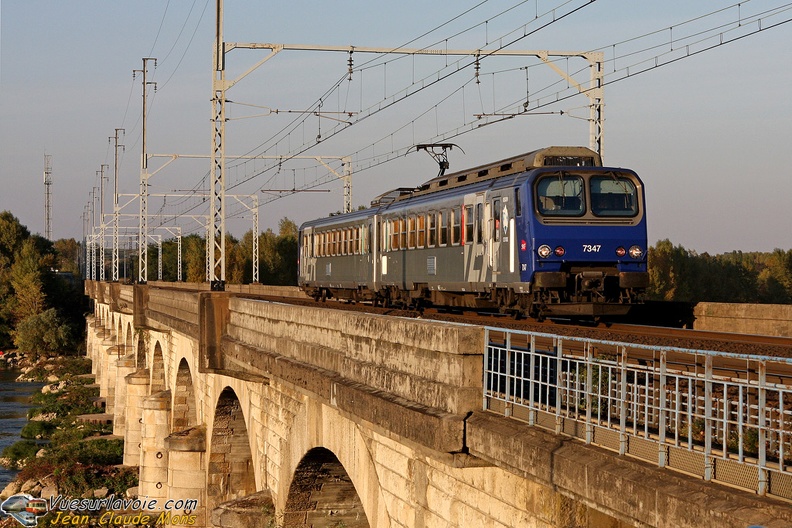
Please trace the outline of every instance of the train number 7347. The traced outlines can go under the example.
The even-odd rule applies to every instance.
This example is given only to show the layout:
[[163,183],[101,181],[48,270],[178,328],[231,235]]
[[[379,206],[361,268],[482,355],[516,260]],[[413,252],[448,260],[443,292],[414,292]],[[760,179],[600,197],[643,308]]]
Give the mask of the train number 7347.
[[602,246],[598,244],[596,245],[583,244],[582,248],[584,253],[589,253],[593,252],[596,253],[600,251],[601,247]]

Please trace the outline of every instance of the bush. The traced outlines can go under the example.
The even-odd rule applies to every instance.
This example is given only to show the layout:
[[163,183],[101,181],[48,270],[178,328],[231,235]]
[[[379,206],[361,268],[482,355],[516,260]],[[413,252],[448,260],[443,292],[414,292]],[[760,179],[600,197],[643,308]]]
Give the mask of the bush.
[[2,457],[8,459],[10,463],[16,466],[23,465],[27,460],[35,458],[36,453],[41,449],[40,445],[30,440],[21,440],[5,448],[2,453]]
[[55,309],[51,308],[39,314],[28,316],[18,324],[14,333],[14,342],[19,350],[33,360],[43,356],[52,356],[66,349],[71,341],[69,327],[62,322]]
[[62,449],[55,455],[54,459],[59,462],[68,463],[76,463],[87,465],[115,465],[123,463],[123,440],[118,439],[110,440],[98,438],[99,439],[88,440],[76,442],[70,445],[68,450]]
[[56,428],[56,425],[52,423],[44,421],[30,421],[22,428],[20,435],[23,439],[45,439],[49,438]]
[[76,497],[82,496],[85,492],[102,487],[108,487],[108,493],[120,493],[125,491],[130,487],[138,485],[138,479],[137,468],[120,468],[89,464],[76,463],[58,467],[53,473],[57,481],[59,490],[65,495]]
[[66,392],[54,394],[52,393],[45,394],[41,393],[35,394],[32,398],[32,403],[37,406],[28,412],[29,418],[40,414],[54,413],[60,418],[102,412],[92,404],[94,400],[99,394],[98,388],[77,384],[72,384]]
[[[38,381],[45,381],[49,375],[53,375],[57,376],[59,380],[70,379],[78,375],[91,373],[91,361],[84,357],[76,357],[70,356],[68,357],[62,357],[52,360],[44,362],[40,362],[26,373],[26,377]],[[48,363],[54,367],[49,370],[45,368]]]
[[98,424],[79,422],[74,421],[65,424],[52,433],[50,440],[53,448],[80,441],[86,438],[112,433],[112,425],[108,424]]

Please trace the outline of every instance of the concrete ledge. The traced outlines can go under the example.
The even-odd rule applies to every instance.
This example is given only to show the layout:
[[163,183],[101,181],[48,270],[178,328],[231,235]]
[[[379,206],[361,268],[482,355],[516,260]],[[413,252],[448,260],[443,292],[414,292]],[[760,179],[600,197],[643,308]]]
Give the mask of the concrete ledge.
[[279,379],[305,392],[309,392],[327,402],[330,402],[331,384],[335,374],[329,371],[313,366],[263,350],[252,347],[228,337],[224,337],[222,341],[222,347],[224,359],[226,365],[225,372],[228,376],[253,375]]
[[441,453],[458,453],[464,449],[465,439],[465,415],[453,415],[399,398],[383,391],[375,390],[358,383],[338,383],[333,386],[334,391],[332,404],[340,410],[347,412],[356,419],[362,419],[379,426],[404,438]]
[[701,330],[787,337],[792,337],[792,305],[733,304],[727,303],[698,303],[694,309],[695,322],[694,329]]
[[536,481],[601,512],[636,526],[690,528],[710,527],[729,528],[745,528],[752,525],[774,528],[792,525],[792,508],[786,503],[717,485],[653,466],[644,462],[617,455],[594,446],[587,446],[573,439],[557,436],[520,422],[479,410],[468,420],[467,441],[470,453],[523,477]]

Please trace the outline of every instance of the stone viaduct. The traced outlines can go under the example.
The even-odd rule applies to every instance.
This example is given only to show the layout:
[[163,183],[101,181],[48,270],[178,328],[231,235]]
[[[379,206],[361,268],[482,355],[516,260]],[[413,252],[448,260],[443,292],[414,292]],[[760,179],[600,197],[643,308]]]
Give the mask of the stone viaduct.
[[201,286],[154,283],[144,285],[86,282],[86,292],[93,300],[93,315],[88,317],[87,349],[116,434],[124,438],[124,465],[139,466],[139,494],[171,512],[173,525],[189,523],[178,515],[193,515],[194,526],[257,526],[409,528],[436,527],[746,527],[753,524],[769,527],[792,525],[790,505],[662,469],[481,410],[484,328],[279,304],[255,299],[256,287],[214,293]]

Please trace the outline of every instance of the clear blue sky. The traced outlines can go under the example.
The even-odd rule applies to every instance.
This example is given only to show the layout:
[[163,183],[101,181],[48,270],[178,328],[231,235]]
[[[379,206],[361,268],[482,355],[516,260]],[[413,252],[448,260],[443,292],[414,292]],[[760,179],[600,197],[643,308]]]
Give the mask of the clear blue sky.
[[[371,2],[269,1],[225,0],[224,41],[348,46],[492,49],[512,29],[528,35],[506,49],[578,51],[603,48],[606,60],[604,157],[607,165],[631,167],[641,175],[647,188],[650,244],[665,238],[699,252],[766,251],[792,248],[792,170],[789,165],[792,73],[792,22],[614,83],[613,80],[646,67],[719,42],[720,28],[724,41],[792,18],[792,9],[757,21],[753,15],[785,5],[783,1],[752,0],[689,24],[681,23],[737,4],[733,2],[643,2],[599,0],[540,30],[549,18],[534,18],[562,3],[558,1]],[[209,155],[211,143],[211,87],[215,0],[109,2],[97,0],[2,0],[0,66],[0,210],[9,210],[34,232],[44,233],[44,153],[53,156],[53,238],[82,237],[82,214],[102,164],[109,164],[105,211],[111,211],[113,150],[107,138],[123,127],[120,192],[138,193],[141,155],[141,77],[132,78],[145,56],[159,59],[148,75],[158,88],[149,99],[148,153]],[[401,154],[411,144],[446,138],[447,132],[476,122],[475,114],[514,111],[527,96],[530,104],[568,95],[567,82],[534,58],[484,59],[477,84],[470,66],[412,97],[398,100],[424,76],[442,76],[457,68],[457,58],[402,58],[353,54],[353,77],[330,89],[347,71],[347,53],[282,52],[230,89],[226,155],[296,153],[322,135],[323,141],[302,155],[353,156],[353,202],[355,207],[392,188],[416,185],[436,175],[436,164],[424,153]],[[553,114],[518,117],[447,139],[464,149],[451,152],[452,172],[554,144],[588,145],[587,98],[579,95],[536,110]],[[229,193],[266,195],[260,189],[286,189],[329,178],[321,164],[296,160],[271,169],[272,161],[229,162]],[[343,189],[337,180],[320,187],[331,192],[295,194],[261,206],[261,229],[275,228],[283,216],[300,223],[341,209]],[[179,159],[151,177],[150,193],[204,189],[210,160]],[[185,233],[203,229],[187,215],[206,214],[200,198],[150,201],[150,213],[179,214]],[[262,50],[234,50],[227,55],[228,79],[235,79],[267,54]],[[564,58],[556,65],[587,84],[584,61]],[[398,103],[350,126],[335,121],[339,116],[353,121],[394,96]],[[250,218],[229,220],[231,232],[239,237],[250,225]],[[578,0],[557,9],[557,16],[585,3]],[[309,114],[322,97],[322,119]],[[139,208],[133,201],[122,211],[133,216]],[[298,119],[291,135],[276,134]],[[132,232],[137,220],[132,216],[122,219]],[[393,160],[368,169],[372,158]],[[155,171],[164,161],[153,158],[148,168]],[[352,118],[330,112],[353,111]]]

